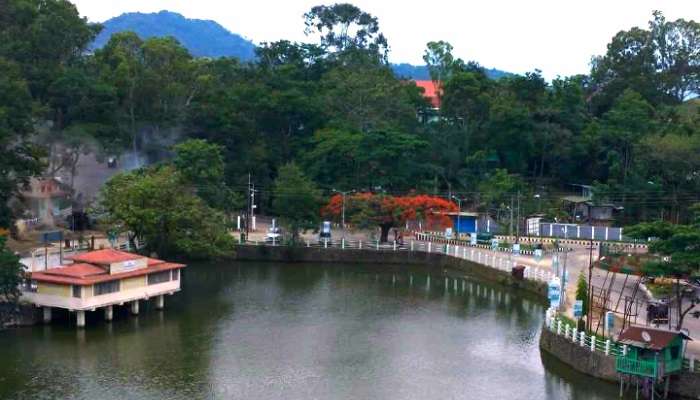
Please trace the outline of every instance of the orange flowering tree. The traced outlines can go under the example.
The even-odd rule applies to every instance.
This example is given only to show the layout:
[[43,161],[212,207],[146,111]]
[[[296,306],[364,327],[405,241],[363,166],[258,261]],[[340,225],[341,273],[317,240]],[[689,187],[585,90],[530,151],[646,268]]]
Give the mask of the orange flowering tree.
[[[455,203],[440,197],[424,195],[393,196],[381,194],[361,193],[346,196],[345,205],[346,220],[361,228],[369,228],[375,226],[379,226],[381,230],[380,240],[384,242],[388,241],[389,232],[392,228],[404,225],[406,221],[415,220],[422,220],[450,227],[452,221],[443,213],[457,211],[458,207]],[[339,218],[342,212],[342,196],[338,194],[331,197],[330,201],[322,210],[323,217]]]

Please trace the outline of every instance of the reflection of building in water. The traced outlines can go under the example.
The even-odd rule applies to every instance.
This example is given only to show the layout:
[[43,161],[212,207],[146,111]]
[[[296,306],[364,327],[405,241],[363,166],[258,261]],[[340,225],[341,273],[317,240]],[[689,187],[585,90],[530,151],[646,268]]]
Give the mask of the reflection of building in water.
[[164,305],[164,295],[174,293],[180,290],[180,271],[186,265],[167,262],[130,253],[109,249],[105,249],[72,256],[73,263],[52,268],[39,272],[31,272],[23,288],[23,298],[44,309],[44,322],[51,321],[51,308],[61,308],[76,312],[77,325],[81,327],[85,325],[85,312],[103,308],[106,320],[112,320],[113,306],[129,303],[133,314],[139,314],[139,301],[156,297],[156,308],[161,309]]

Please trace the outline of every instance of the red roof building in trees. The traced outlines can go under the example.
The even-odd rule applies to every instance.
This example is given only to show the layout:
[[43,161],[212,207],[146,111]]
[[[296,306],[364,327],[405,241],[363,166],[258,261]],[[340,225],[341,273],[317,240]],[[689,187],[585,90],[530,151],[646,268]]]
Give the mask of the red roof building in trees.
[[441,91],[440,84],[430,80],[419,80],[415,81],[416,86],[417,86],[423,89],[423,96],[430,101],[431,104],[434,108],[439,109],[441,105],[440,97]]

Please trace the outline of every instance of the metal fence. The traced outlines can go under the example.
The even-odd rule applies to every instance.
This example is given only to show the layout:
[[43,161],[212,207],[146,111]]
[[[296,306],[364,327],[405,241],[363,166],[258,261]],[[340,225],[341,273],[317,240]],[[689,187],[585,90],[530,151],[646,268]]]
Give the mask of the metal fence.
[[619,227],[612,227],[596,226],[572,224],[546,223],[539,223],[539,235],[545,237],[551,237],[567,239],[584,239],[600,241],[623,241],[623,229]]
[[[625,355],[627,351],[627,346],[613,341],[611,339],[588,334],[584,331],[577,331],[576,327],[561,319],[552,314],[548,311],[545,321],[545,325],[547,329],[556,334],[570,340],[574,343],[578,344],[582,347],[590,349],[590,351],[603,353],[607,356],[618,356]],[[682,369],[689,372],[700,373],[700,363],[693,354],[682,361]]]

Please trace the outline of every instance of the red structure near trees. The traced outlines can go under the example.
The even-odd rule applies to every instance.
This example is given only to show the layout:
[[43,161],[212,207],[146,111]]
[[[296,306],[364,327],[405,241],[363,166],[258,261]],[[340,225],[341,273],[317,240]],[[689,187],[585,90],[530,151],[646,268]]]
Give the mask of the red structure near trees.
[[[424,220],[429,225],[439,225],[448,227],[452,225],[450,218],[443,213],[458,211],[457,204],[437,196],[421,195],[395,196],[381,194],[363,193],[358,193],[345,198],[345,208],[346,218],[356,226],[362,228],[368,228],[374,226],[379,226],[381,230],[380,240],[384,242],[388,241],[389,232],[393,228],[403,226],[407,220]],[[329,202],[322,210],[322,216],[338,218],[342,213],[343,203],[343,196],[339,194],[332,197]]]

